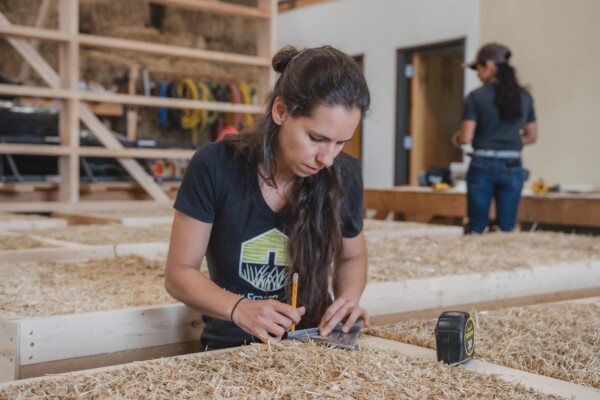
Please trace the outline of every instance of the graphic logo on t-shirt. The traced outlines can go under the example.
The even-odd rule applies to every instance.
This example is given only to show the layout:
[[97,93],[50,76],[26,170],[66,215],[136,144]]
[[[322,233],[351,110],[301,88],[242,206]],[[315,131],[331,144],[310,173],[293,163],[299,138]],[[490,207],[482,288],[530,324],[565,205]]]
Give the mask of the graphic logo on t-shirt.
[[287,271],[288,263],[288,255],[287,251],[288,237],[283,233],[277,229],[272,229],[241,244],[241,252],[239,272],[240,277],[248,282],[258,289],[267,292],[277,291],[283,288]]

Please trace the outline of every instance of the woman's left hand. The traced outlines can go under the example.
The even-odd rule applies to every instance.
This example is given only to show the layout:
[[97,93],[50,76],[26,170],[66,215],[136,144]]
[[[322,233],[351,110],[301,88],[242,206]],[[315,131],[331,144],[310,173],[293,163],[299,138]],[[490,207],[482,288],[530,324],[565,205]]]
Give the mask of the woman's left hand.
[[320,324],[319,328],[321,336],[327,336],[340,322],[344,322],[342,329],[343,332],[348,332],[355,322],[362,319],[365,327],[370,327],[370,321],[367,311],[363,308],[357,305],[354,301],[343,298],[337,298],[328,308],[322,318]]

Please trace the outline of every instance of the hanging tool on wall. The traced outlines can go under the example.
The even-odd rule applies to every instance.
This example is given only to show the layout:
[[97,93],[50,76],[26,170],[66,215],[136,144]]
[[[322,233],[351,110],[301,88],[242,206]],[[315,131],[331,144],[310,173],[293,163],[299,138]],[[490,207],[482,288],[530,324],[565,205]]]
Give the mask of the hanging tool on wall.
[[[248,105],[253,104],[252,93],[251,85],[241,80],[238,84],[243,104],[247,104]],[[249,113],[245,113],[243,116],[244,129],[251,129],[254,124],[254,116]]]
[[[198,140],[198,127],[201,122],[206,119],[207,110],[189,109],[185,109],[181,117],[181,127],[184,129],[188,129],[192,130],[192,143],[195,144]],[[186,78],[178,82],[177,91],[178,97],[194,100],[199,100],[199,92],[196,84],[192,79]]]

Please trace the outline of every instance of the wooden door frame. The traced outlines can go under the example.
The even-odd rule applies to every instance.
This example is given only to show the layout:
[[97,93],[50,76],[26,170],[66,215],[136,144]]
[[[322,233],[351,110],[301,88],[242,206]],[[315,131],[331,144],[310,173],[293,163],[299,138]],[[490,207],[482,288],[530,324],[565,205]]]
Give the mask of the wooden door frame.
[[406,67],[412,58],[413,54],[420,52],[435,50],[459,46],[461,53],[461,59],[464,60],[465,54],[466,37],[424,45],[403,48],[397,49],[396,88],[396,110],[395,133],[395,149],[394,172],[394,186],[408,185],[409,161],[409,150],[405,149],[404,142],[409,135],[410,121],[410,101],[411,97],[410,84],[410,78],[406,78],[405,71]]
[[[363,150],[364,138],[363,119],[362,117],[357,127],[356,131],[360,132],[359,151],[359,157],[358,159],[360,162],[363,166],[363,162],[364,152]],[[359,65],[361,73],[364,75],[365,65],[365,60],[364,53],[360,54],[356,54],[351,56],[354,61]]]

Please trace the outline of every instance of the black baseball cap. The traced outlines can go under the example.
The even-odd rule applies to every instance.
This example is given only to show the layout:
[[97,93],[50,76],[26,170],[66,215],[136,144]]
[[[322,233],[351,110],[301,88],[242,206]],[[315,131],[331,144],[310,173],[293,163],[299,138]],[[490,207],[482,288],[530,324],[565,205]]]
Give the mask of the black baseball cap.
[[498,43],[490,43],[481,47],[478,51],[475,60],[466,65],[471,69],[476,70],[478,63],[482,63],[489,60],[499,63],[507,63],[511,55],[511,51],[505,46]]

